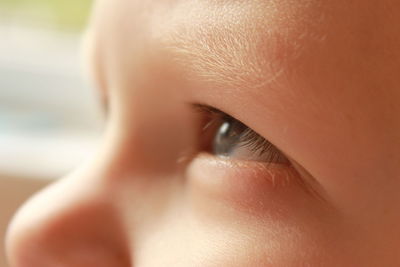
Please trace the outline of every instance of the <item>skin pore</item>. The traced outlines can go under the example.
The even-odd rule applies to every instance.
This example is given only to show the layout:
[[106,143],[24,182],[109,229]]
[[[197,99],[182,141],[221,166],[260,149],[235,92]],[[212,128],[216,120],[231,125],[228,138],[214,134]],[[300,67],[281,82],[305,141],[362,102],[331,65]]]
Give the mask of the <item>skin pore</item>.
[[[393,0],[323,1],[319,0],[247,1],[229,0],[189,1],[169,0],[99,0],[88,30],[88,52],[96,83],[108,100],[108,122],[103,144],[94,159],[34,197],[18,212],[8,232],[7,250],[11,266],[23,267],[196,266],[400,266],[400,260],[400,166],[400,49],[400,4]],[[197,104],[213,107],[240,121],[270,142],[290,160],[290,165],[214,155],[201,149],[198,143],[207,142],[199,130],[203,116],[192,108]]]

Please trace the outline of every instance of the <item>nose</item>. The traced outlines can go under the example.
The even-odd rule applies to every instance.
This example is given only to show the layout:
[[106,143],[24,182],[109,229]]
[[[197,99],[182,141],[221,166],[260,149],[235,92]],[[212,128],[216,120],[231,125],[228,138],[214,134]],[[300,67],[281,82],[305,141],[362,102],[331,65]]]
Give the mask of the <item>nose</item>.
[[77,173],[61,180],[34,197],[18,212],[10,226],[6,239],[6,247],[10,265],[16,267],[126,267],[131,265],[121,218],[109,185],[102,185],[93,179],[90,183],[82,183],[82,174]]

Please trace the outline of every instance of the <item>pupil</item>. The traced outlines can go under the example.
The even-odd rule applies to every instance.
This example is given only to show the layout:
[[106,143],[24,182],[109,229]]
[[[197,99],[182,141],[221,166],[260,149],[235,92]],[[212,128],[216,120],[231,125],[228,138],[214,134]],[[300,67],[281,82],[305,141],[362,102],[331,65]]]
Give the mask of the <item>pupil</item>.
[[229,156],[239,143],[240,143],[241,135],[245,129],[244,125],[238,122],[230,121],[224,121],[221,125],[217,131],[214,140],[213,149],[214,155],[225,156]]

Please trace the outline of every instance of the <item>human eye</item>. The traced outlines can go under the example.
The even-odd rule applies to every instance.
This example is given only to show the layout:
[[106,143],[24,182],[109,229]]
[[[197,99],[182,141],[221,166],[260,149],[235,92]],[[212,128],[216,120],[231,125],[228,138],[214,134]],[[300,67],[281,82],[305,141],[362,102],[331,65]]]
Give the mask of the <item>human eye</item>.
[[270,142],[253,130],[241,122],[229,115],[217,109],[208,106],[200,105],[196,105],[197,109],[207,116],[203,123],[201,135],[204,150],[214,155],[228,159],[233,159],[262,162],[272,164],[279,164],[290,165],[290,162],[284,154]]
[[321,189],[313,177],[293,158],[288,156],[271,142],[239,120],[221,110],[205,105],[194,105],[200,115],[198,136],[199,146],[189,165],[186,172],[189,188],[195,204],[211,201],[227,204],[231,209],[245,214],[260,215],[274,212],[274,206],[270,203],[286,203],[285,207],[292,205],[295,198],[303,198],[305,194],[320,199],[324,199],[321,194]]
[[239,120],[218,109],[205,105],[194,105],[200,113],[200,125],[198,134],[199,146],[196,154],[188,166],[186,175],[191,195],[195,204],[214,201],[228,205],[233,210],[254,215],[260,215],[272,212],[274,206],[266,203],[279,202],[283,199],[290,198],[299,193],[299,188],[308,189],[302,178],[295,168],[296,164],[271,142]]

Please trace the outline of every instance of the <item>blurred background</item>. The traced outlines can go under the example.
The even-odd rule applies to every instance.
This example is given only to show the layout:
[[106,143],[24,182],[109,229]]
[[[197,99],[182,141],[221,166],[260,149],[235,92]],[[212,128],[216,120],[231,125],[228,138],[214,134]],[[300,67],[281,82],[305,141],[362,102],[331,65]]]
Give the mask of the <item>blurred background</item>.
[[[0,0],[0,238],[3,240],[7,223],[19,205],[32,194],[53,180],[67,173],[92,154],[99,139],[103,125],[102,115],[96,97],[96,92],[82,74],[81,45],[82,37],[92,2],[91,0]],[[1,240],[0,251],[0,267],[6,267],[3,248]]]

